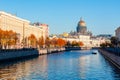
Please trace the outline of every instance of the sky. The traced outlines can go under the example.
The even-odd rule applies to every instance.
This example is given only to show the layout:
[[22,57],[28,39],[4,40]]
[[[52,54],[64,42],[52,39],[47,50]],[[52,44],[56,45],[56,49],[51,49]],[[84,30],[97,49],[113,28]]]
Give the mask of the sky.
[[106,34],[110,34],[114,35],[115,34],[115,30],[120,26],[120,0],[0,0],[0,11],[4,11],[9,13],[14,14],[21,18],[26,19],[33,23],[34,22],[39,22],[44,23],[49,25],[49,30],[50,34],[60,34],[64,32],[76,31],[76,27],[80,19],[81,16],[82,18],[86,23],[88,31],[90,31],[94,34],[92,35]]

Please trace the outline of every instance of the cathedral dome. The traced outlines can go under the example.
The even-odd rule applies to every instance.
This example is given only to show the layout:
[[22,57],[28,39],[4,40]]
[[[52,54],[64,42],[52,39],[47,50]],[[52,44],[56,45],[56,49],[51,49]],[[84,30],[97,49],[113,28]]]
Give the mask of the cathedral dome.
[[86,24],[81,18],[78,24],[80,26],[85,27],[86,25]]
[[76,30],[77,28],[77,33],[85,34],[87,31],[87,29],[85,21],[81,20],[83,19],[81,17],[80,22],[79,20]]

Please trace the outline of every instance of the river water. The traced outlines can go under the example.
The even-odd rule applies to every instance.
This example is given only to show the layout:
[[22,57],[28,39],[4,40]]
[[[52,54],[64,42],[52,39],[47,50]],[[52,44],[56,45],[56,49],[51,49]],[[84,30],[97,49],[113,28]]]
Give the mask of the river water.
[[10,62],[1,63],[0,66],[0,80],[120,80],[120,70],[119,70],[109,62],[108,62],[98,51],[96,55],[92,54],[92,50],[86,50],[82,51],[77,51],[63,52],[47,55],[43,55],[35,58],[18,61]]

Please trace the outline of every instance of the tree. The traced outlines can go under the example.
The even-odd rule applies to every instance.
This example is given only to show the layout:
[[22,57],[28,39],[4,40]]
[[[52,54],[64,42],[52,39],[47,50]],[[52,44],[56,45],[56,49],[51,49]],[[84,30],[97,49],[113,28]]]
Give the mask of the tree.
[[11,47],[11,45],[16,45],[18,39],[17,34],[17,33],[12,31],[11,29],[8,33],[9,34],[8,41],[9,39],[8,43]]
[[57,47],[57,38],[54,38],[50,40],[50,43],[52,47]]
[[78,42],[80,47],[84,46],[84,43],[80,41],[81,42]]
[[30,47],[35,48],[37,47],[37,40],[34,34],[31,34],[28,38],[30,46]]
[[79,43],[75,41],[72,41],[72,45],[73,47],[78,46],[79,46]]
[[39,37],[38,43],[39,47],[43,48],[44,44],[45,44],[43,35],[40,39]]
[[66,42],[66,41],[60,38],[58,40],[57,38],[57,43],[58,47],[62,47],[65,46]]
[[5,31],[0,29],[0,48],[4,47],[5,49],[8,48],[13,45],[16,45],[18,38],[17,37],[17,33],[12,31],[13,30],[8,31],[8,30]]
[[3,30],[0,29],[0,49],[2,49],[2,36]]
[[70,41],[67,41],[66,44],[67,47],[71,47],[71,45]]
[[47,48],[50,47],[50,40],[48,36],[45,41],[45,45]]
[[103,43],[99,45],[102,47],[103,48],[107,47],[106,43]]
[[110,41],[111,39],[111,45],[112,43],[114,47],[117,46],[117,45],[119,41],[117,37],[111,37]]

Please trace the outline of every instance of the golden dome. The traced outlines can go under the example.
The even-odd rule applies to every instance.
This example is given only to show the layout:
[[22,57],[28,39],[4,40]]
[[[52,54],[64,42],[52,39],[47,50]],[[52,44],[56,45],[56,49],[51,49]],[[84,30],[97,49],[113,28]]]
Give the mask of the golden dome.
[[86,23],[81,19],[83,18],[81,18],[78,24],[80,25],[78,26],[84,26],[82,27],[86,26]]

